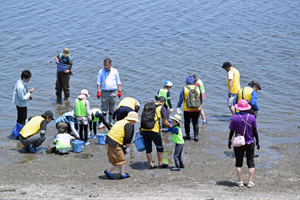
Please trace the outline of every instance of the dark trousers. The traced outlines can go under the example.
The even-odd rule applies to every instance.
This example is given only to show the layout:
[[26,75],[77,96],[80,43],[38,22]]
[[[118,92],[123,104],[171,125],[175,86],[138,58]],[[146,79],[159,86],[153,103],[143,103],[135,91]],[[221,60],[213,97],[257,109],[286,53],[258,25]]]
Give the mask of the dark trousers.
[[97,121],[95,122],[90,121],[89,124],[90,130],[91,132],[93,128],[93,132],[95,136],[97,133]]
[[196,112],[188,112],[184,111],[184,123],[185,133],[188,137],[190,134],[190,119],[192,118],[193,127],[194,133],[194,135],[198,135],[199,131],[199,127],[198,122],[200,111]]
[[70,88],[69,83],[70,77],[70,73],[64,74],[59,74],[61,73],[57,74],[56,86],[55,88],[56,92],[57,100],[61,101],[62,93],[62,89],[64,92],[64,96],[65,100],[69,98],[70,94]]
[[27,118],[27,107],[20,107],[16,106],[17,110],[17,123],[22,124],[24,127],[25,123],[25,122]]
[[181,165],[183,165],[182,154],[182,152],[184,144],[176,144],[175,147],[174,156],[173,154],[175,164],[177,168],[180,168]]
[[[85,125],[81,124],[79,125],[80,129],[79,132],[80,140],[82,140],[86,142],[87,142],[88,136],[88,125]],[[83,130],[84,132],[84,140],[83,137]]]
[[254,150],[255,146],[254,143],[250,143],[252,144],[247,144],[243,146],[238,147],[234,147],[234,149],[236,160],[236,167],[241,167],[243,166],[243,162],[244,152],[246,152],[247,164],[248,168],[253,168],[255,167],[254,160]]

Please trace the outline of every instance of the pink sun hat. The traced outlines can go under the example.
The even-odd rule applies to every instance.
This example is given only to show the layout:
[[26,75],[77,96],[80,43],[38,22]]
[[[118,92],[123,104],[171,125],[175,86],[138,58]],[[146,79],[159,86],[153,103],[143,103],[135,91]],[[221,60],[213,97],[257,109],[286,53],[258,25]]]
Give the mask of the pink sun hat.
[[249,110],[251,109],[251,105],[249,105],[247,101],[243,99],[242,99],[238,102],[239,103],[235,105],[235,108],[240,111],[244,111]]

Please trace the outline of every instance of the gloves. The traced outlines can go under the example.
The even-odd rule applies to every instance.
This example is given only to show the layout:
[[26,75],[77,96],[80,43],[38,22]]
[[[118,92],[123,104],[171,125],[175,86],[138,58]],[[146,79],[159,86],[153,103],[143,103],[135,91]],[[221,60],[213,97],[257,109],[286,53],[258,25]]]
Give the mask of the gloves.
[[172,108],[168,110],[170,111],[168,112],[172,113],[173,112],[173,108]]
[[256,141],[256,145],[258,150],[260,149],[259,141]]
[[228,141],[228,148],[231,149],[232,142],[230,141]]
[[97,93],[97,98],[99,99],[101,96],[101,94],[99,90]]
[[56,62],[57,65],[59,62],[59,60],[54,61]]
[[180,114],[181,114],[181,109],[179,108],[177,108],[177,113]]
[[128,154],[130,150],[130,148],[126,148],[126,154]]
[[229,98],[231,94],[231,93],[229,90],[228,95]]
[[120,90],[118,93],[118,94],[119,99],[122,95],[122,92]]

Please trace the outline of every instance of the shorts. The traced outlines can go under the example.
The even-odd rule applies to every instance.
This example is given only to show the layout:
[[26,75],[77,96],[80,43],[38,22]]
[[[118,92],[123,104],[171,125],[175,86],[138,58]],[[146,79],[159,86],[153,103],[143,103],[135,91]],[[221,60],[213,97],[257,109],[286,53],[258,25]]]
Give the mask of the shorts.
[[112,165],[116,166],[120,166],[126,163],[125,156],[122,148],[119,144],[117,147],[114,147],[110,145],[106,144],[107,154],[109,161]]
[[255,167],[254,160],[254,150],[255,146],[254,143],[250,143],[243,146],[238,147],[234,147],[234,149],[236,160],[236,167],[241,167],[243,166],[243,162],[244,152],[246,152],[247,164],[248,168],[253,168]]
[[158,133],[151,131],[142,131],[142,133],[141,133],[143,137],[146,150],[146,153],[151,153],[152,151],[152,141],[154,142],[156,146],[157,152],[163,152],[163,148],[161,135]]
[[228,97],[227,105],[230,106],[234,106],[236,103],[237,94],[231,94],[230,97]]

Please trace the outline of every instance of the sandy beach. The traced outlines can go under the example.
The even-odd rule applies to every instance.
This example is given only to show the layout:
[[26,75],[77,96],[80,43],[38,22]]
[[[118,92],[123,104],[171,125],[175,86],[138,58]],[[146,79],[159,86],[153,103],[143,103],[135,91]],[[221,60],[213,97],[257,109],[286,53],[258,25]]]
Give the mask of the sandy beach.
[[[269,158],[263,153],[269,149],[275,150],[280,155],[276,162],[272,163],[265,169],[256,168],[254,179],[255,186],[251,188],[234,186],[237,180],[233,150],[229,150],[224,142],[228,136],[228,132],[201,131],[198,142],[191,140],[185,142],[183,159],[186,167],[179,172],[173,172],[168,169],[158,169],[150,170],[146,159],[145,152],[137,152],[134,144],[132,145],[130,155],[126,155],[127,161],[125,169],[132,177],[124,180],[119,179],[118,169],[113,172],[114,180],[108,180],[102,172],[110,166],[107,158],[105,146],[97,144],[97,139],[91,140],[91,145],[83,147],[83,153],[75,153],[71,152],[67,155],[44,154],[30,154],[24,152],[20,143],[12,138],[6,130],[0,141],[6,141],[0,148],[1,161],[0,172],[1,179],[0,186],[0,199],[300,199],[299,185],[300,163],[299,142],[262,146],[260,150],[255,152],[262,156],[255,158],[255,164],[266,163]],[[166,138],[163,144],[171,149],[164,152],[164,161],[169,163],[169,167],[173,167],[172,144],[168,144]],[[55,130],[53,126],[50,126],[47,139],[42,148],[50,147]],[[247,167],[244,159],[243,180],[247,184]],[[170,137],[171,133],[164,133],[164,138]],[[152,158],[157,165],[156,152]]]

